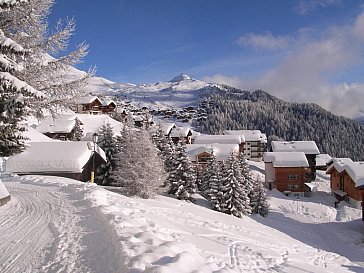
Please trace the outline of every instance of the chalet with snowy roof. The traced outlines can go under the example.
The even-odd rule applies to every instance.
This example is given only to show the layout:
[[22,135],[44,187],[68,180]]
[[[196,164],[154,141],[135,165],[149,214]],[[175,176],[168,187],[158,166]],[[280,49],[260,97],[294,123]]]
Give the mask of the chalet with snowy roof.
[[84,96],[86,97],[81,97],[76,99],[75,104],[73,107],[73,110],[78,113],[91,114],[97,115],[102,113],[102,108],[103,104],[101,100],[96,96]]
[[191,128],[187,127],[177,127],[172,129],[170,136],[173,142],[176,144],[183,138],[186,144],[191,144],[192,142],[192,138],[193,132]]
[[313,141],[273,141],[272,140],[271,145],[272,152],[303,152],[305,155],[307,159],[310,169],[311,167],[311,172],[310,179],[311,181],[315,179],[316,177],[316,156],[320,154],[320,152],[315,142]]
[[171,135],[172,130],[176,128],[177,127],[175,123],[160,123],[159,125],[164,132],[164,133],[166,137],[170,137]]
[[364,217],[364,206],[363,208],[364,200],[364,162],[354,162],[348,158],[334,158],[333,163],[328,167],[327,174],[330,174],[330,183],[331,191],[339,201],[343,200],[351,203],[354,207],[358,208],[362,207]]
[[306,194],[310,192],[313,188],[309,178],[311,171],[306,157],[303,152],[264,152],[265,172],[265,182],[268,188],[271,189],[275,188],[278,190],[287,194],[291,193],[295,193]]
[[199,135],[193,137],[192,142],[194,144],[235,144],[239,145],[239,153],[244,151],[244,138],[243,138],[239,135]]
[[95,148],[95,153],[93,153],[94,147],[92,142],[78,141],[80,142],[66,142],[60,141],[58,142],[33,142],[24,152],[9,157],[6,163],[6,172],[21,175],[31,174],[36,175],[50,175],[70,178],[85,182],[91,180],[91,172],[93,168],[93,155],[94,157],[95,169],[102,164],[106,163],[106,157],[104,151],[97,146]]
[[113,100],[109,99],[104,101],[103,100],[101,107],[101,112],[105,114],[110,114],[108,115],[115,113],[117,106],[115,102]]
[[[60,116],[56,118],[49,117],[45,119],[37,126],[36,130],[39,132],[52,139],[56,139],[65,141],[66,140],[75,140],[76,136],[77,130],[83,131],[82,126],[84,125],[82,121],[75,115],[63,115],[65,116]],[[78,127],[79,125],[79,129],[77,129]]]
[[241,137],[241,138],[244,142],[244,155],[246,159],[254,161],[262,161],[264,152],[266,152],[267,148],[267,138],[265,134],[261,133],[261,131],[259,130],[225,130],[223,135],[237,135]]
[[212,144],[192,144],[186,145],[187,154],[191,161],[193,163],[200,166],[201,170],[205,168],[208,161],[214,154],[218,162],[226,161],[229,157],[231,152],[232,151],[237,154],[239,153],[239,144],[218,144],[214,143]]

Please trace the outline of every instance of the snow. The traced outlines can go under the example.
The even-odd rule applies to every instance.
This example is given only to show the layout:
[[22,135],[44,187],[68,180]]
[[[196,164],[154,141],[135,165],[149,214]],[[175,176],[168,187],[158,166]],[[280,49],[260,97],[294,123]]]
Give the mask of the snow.
[[70,115],[63,115],[57,116],[54,120],[51,116],[46,118],[37,126],[36,130],[43,133],[50,132],[70,132],[73,128],[75,123],[75,119],[78,118],[82,122],[83,126],[82,125],[84,136],[83,141],[92,141],[92,135],[100,129],[105,124],[109,123],[113,129],[115,135],[120,135],[121,127],[121,123],[104,114],[102,115],[78,114],[72,114]]
[[316,155],[320,154],[320,152],[315,142],[313,141],[272,141],[271,143],[272,151],[275,152],[303,152],[306,154],[316,154]]
[[184,73],[181,73],[181,74],[175,77],[171,80],[168,82],[179,82],[188,80],[192,80],[191,77]]
[[0,179],[0,200],[9,196],[10,195],[8,191],[2,181]]
[[331,169],[335,168],[339,173],[346,171],[350,177],[351,177],[354,182],[356,187],[360,187],[364,186],[364,162],[354,162],[350,159],[349,158],[346,158],[342,159],[333,159],[333,164],[329,166],[328,171],[327,169],[328,173]]
[[89,104],[96,100],[97,100],[101,103],[102,103],[100,99],[96,96],[83,96],[85,97],[80,97],[75,99],[75,103],[82,104]]
[[176,124],[174,123],[170,123],[162,122],[164,123],[160,123],[159,125],[163,131],[166,136],[170,134],[172,129],[176,127]]
[[46,136],[42,133],[39,132],[31,127],[27,127],[25,132],[23,132],[23,135],[27,138],[26,141],[27,142],[50,142],[59,141],[50,138]]
[[5,82],[5,84],[9,84],[19,92],[23,91],[24,90],[29,93],[37,97],[41,97],[40,98],[44,97],[44,94],[41,92],[35,89],[26,83],[20,80],[9,73],[7,72],[0,72],[0,80]]
[[14,5],[20,2],[20,3],[22,2],[26,2],[29,0],[0,0],[0,5],[5,5],[3,4],[10,5]]
[[[6,163],[6,172],[11,173],[33,173],[48,172],[46,173],[55,172],[82,172],[83,168],[89,160],[93,152],[92,143],[82,141],[76,142],[60,141],[58,142],[32,142],[28,148],[23,152],[9,157]],[[104,153],[100,148],[96,147],[96,151],[106,162],[106,157]]]
[[[130,198],[88,183],[80,183],[66,178],[34,176],[12,177],[3,180],[12,195],[12,199],[0,209],[0,272],[121,272],[125,273],[158,272],[182,273],[273,272],[363,272],[364,260],[364,248],[363,223],[360,219],[361,211],[350,207],[344,202],[340,202],[338,210],[333,207],[335,198],[328,193],[329,177],[322,172],[318,172],[320,180],[314,182],[318,187],[318,191],[312,193],[312,197],[287,197],[275,190],[269,192],[271,211],[268,217],[253,216],[238,218],[213,211],[208,208],[209,203],[199,195],[195,195],[196,204],[179,200],[166,196],[159,196],[155,199]],[[262,167],[262,163],[249,162],[258,174]]]
[[196,161],[196,157],[202,153],[207,152],[211,154],[213,153],[216,157],[217,160],[220,161],[226,160],[229,158],[231,151],[234,151],[237,155],[239,151],[239,145],[237,144],[220,144],[215,143],[211,144],[186,144],[187,154],[192,161]]
[[215,143],[228,144],[240,144],[245,141],[243,140],[242,142],[242,137],[239,135],[200,135],[193,138],[193,143],[196,144],[211,144]]
[[173,129],[170,135],[172,137],[181,137],[179,136],[187,137],[190,131],[192,134],[192,129],[189,127],[183,126],[185,127],[178,127]]
[[316,156],[316,166],[326,166],[332,159],[332,157],[330,155],[326,154],[320,154]]
[[263,158],[266,163],[270,162],[272,163],[274,167],[309,167],[309,165],[306,157],[304,153],[302,152],[265,152]]
[[267,138],[265,134],[262,134],[260,130],[225,130],[224,133],[226,135],[240,135],[245,141],[246,142],[255,142],[257,141],[265,143],[267,142]]

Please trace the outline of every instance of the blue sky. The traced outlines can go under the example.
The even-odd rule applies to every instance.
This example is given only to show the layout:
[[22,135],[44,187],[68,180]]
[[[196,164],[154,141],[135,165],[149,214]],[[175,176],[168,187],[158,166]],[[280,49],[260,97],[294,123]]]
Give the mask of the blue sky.
[[[317,101],[325,108],[341,114],[351,115],[344,106],[333,105],[338,96],[345,91],[355,95],[353,99],[364,97],[363,89],[364,55],[364,30],[360,34],[360,27],[364,25],[364,1],[356,0],[225,0],[109,0],[102,1],[71,0],[56,0],[49,19],[51,27],[58,18],[75,17],[77,24],[77,29],[71,40],[70,49],[84,40],[90,45],[90,53],[78,68],[85,70],[92,65],[97,65],[97,74],[112,81],[138,83],[167,81],[183,71],[194,78],[230,84],[244,89],[264,89],[284,99],[295,101]],[[334,97],[329,101],[325,101],[332,92]],[[364,110],[357,107],[356,112]]]

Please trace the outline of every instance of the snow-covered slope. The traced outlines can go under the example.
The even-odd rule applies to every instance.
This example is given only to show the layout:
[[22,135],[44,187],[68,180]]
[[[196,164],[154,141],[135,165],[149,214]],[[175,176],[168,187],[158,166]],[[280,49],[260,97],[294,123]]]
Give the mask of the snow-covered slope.
[[[271,213],[265,218],[254,216],[239,218],[213,211],[208,208],[208,202],[198,195],[196,204],[178,200],[172,197],[162,196],[148,200],[127,197],[104,189],[96,185],[81,183],[67,178],[34,176],[12,177],[4,179],[4,183],[12,193],[12,198],[0,211],[0,272],[65,272],[186,273],[278,272],[363,272],[364,260],[364,250],[363,223],[360,218],[360,210],[351,208],[341,202],[338,209],[333,208],[334,198],[327,192],[329,185],[328,177],[320,173],[320,180],[316,182],[319,190],[310,197],[303,197],[298,200],[294,197],[287,197],[276,191],[270,192]],[[261,165],[252,162],[255,175],[261,175]]]
[[162,82],[134,85],[136,84],[124,83],[115,83],[99,77],[93,77],[88,80],[87,91],[97,94],[102,94],[119,96],[138,104],[144,106],[158,108],[158,107],[165,108],[192,106],[197,104],[198,97],[201,92],[201,88],[210,86],[210,84],[204,82],[193,78],[183,73],[166,82]]

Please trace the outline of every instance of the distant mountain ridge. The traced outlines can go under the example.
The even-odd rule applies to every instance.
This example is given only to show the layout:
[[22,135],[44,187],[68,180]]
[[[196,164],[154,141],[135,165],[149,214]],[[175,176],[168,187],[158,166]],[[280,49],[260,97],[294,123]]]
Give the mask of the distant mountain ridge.
[[189,106],[198,107],[201,101],[208,101],[207,118],[195,120],[192,124],[203,133],[218,134],[227,129],[258,129],[267,134],[269,141],[277,139],[288,140],[314,140],[322,153],[327,153],[336,157],[349,157],[355,160],[364,160],[364,138],[362,134],[364,126],[357,122],[348,118],[337,116],[312,103],[292,103],[284,101],[261,90],[252,92],[244,91],[224,85],[207,83],[194,79],[186,74],[182,73],[169,81],[145,84],[114,83],[102,78],[92,78],[92,93],[108,95],[131,101],[140,107],[145,106],[150,108],[167,109],[177,109]]

